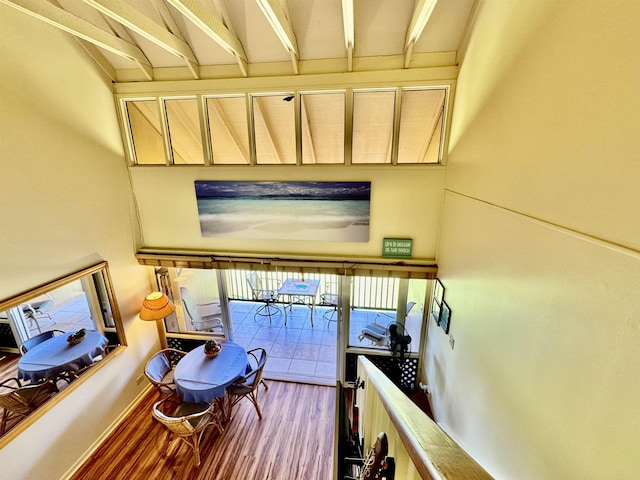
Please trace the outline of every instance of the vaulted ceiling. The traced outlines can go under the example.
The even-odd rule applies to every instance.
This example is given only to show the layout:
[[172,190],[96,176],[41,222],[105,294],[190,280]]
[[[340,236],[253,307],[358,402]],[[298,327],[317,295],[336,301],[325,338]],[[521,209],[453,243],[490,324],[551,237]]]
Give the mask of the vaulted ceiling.
[[456,56],[475,0],[126,0],[0,0],[5,3],[75,36],[91,56],[115,82],[149,81],[172,79],[204,79],[266,76],[271,75],[363,71],[379,69],[380,59],[385,59],[384,65],[402,69],[457,64]]

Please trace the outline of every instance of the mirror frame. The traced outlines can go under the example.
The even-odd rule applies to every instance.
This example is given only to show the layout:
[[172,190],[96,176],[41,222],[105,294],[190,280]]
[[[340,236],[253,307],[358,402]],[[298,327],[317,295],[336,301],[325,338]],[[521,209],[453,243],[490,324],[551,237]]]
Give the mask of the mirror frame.
[[45,414],[54,406],[76,389],[78,385],[82,383],[116,356],[127,346],[124,327],[115,295],[107,261],[102,261],[77,271],[0,301],[0,312],[10,309],[48,292],[85,277],[98,273],[102,273],[114,323],[120,344],[107,355],[89,371],[75,380],[34,412],[33,412],[4,435],[0,437],[0,450],[13,439]]

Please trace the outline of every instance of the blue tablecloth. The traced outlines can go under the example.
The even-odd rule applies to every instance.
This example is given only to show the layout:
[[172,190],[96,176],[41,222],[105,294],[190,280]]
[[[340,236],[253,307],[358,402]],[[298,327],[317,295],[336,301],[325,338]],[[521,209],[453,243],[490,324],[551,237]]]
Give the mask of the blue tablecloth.
[[23,379],[28,379],[34,382],[55,377],[64,371],[75,371],[94,363],[96,357],[103,354],[108,341],[99,331],[87,331],[85,339],[78,344],[74,345],[69,344],[66,339],[71,332],[51,338],[27,351],[20,359],[18,363],[18,378]]
[[178,394],[182,396],[184,401],[197,403],[202,402],[211,403],[214,399],[224,397],[227,387],[246,373],[248,365],[248,357],[244,347],[231,342],[223,342],[221,351],[216,358],[207,358],[204,354],[204,345],[200,346],[190,352],[179,361],[174,373],[174,379]]

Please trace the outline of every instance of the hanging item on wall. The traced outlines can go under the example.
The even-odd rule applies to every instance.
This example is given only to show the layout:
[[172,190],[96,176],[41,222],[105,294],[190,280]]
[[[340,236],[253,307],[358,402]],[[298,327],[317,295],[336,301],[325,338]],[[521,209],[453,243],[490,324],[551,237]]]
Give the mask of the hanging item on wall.
[[440,325],[441,308],[444,297],[444,286],[437,277],[434,281],[433,289],[433,293],[431,305],[431,315],[437,325]]
[[214,237],[348,242],[367,242],[369,237],[370,202],[371,182],[245,182],[195,181],[195,190],[202,237]]
[[450,333],[449,332],[451,317],[451,312],[450,308],[447,303],[443,301],[441,306],[440,321],[440,325],[446,334]]
[[411,258],[412,254],[412,248],[413,240],[406,238],[383,238],[383,245],[382,256],[390,258]]

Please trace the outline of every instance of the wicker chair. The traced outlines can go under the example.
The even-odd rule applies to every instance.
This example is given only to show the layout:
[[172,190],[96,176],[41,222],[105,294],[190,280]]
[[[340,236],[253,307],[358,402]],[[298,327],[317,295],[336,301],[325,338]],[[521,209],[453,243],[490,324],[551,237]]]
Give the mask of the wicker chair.
[[221,435],[224,431],[220,419],[220,413],[214,409],[214,404],[181,402],[177,395],[171,395],[154,404],[152,413],[153,417],[168,429],[166,441],[162,451],[162,456],[166,454],[173,437],[176,436],[189,445],[194,451],[195,466],[200,466],[200,440],[206,428],[211,425],[215,426]]
[[[56,386],[50,381],[44,382],[36,385],[22,386],[20,382],[17,378],[11,378],[0,383],[0,388],[10,390],[7,392],[0,393],[0,406],[3,410],[2,416],[0,422],[0,435],[4,434],[8,421],[14,418],[19,417],[24,418],[34,411],[52,397],[57,391]],[[8,384],[11,382],[15,383],[15,387]]]
[[258,388],[261,382],[267,390],[268,386],[262,377],[263,370],[267,359],[267,351],[263,348],[257,348],[248,351],[249,361],[252,368],[250,372],[230,386],[226,391],[230,397],[230,408],[229,417],[231,417],[231,410],[239,401],[246,397],[252,402],[257,412],[260,419],[262,419],[262,415],[257,396]]
[[170,394],[175,393],[175,385],[173,375],[175,367],[179,360],[186,355],[186,352],[175,349],[167,348],[156,353],[147,363],[145,367],[145,375],[148,379],[161,393]]

